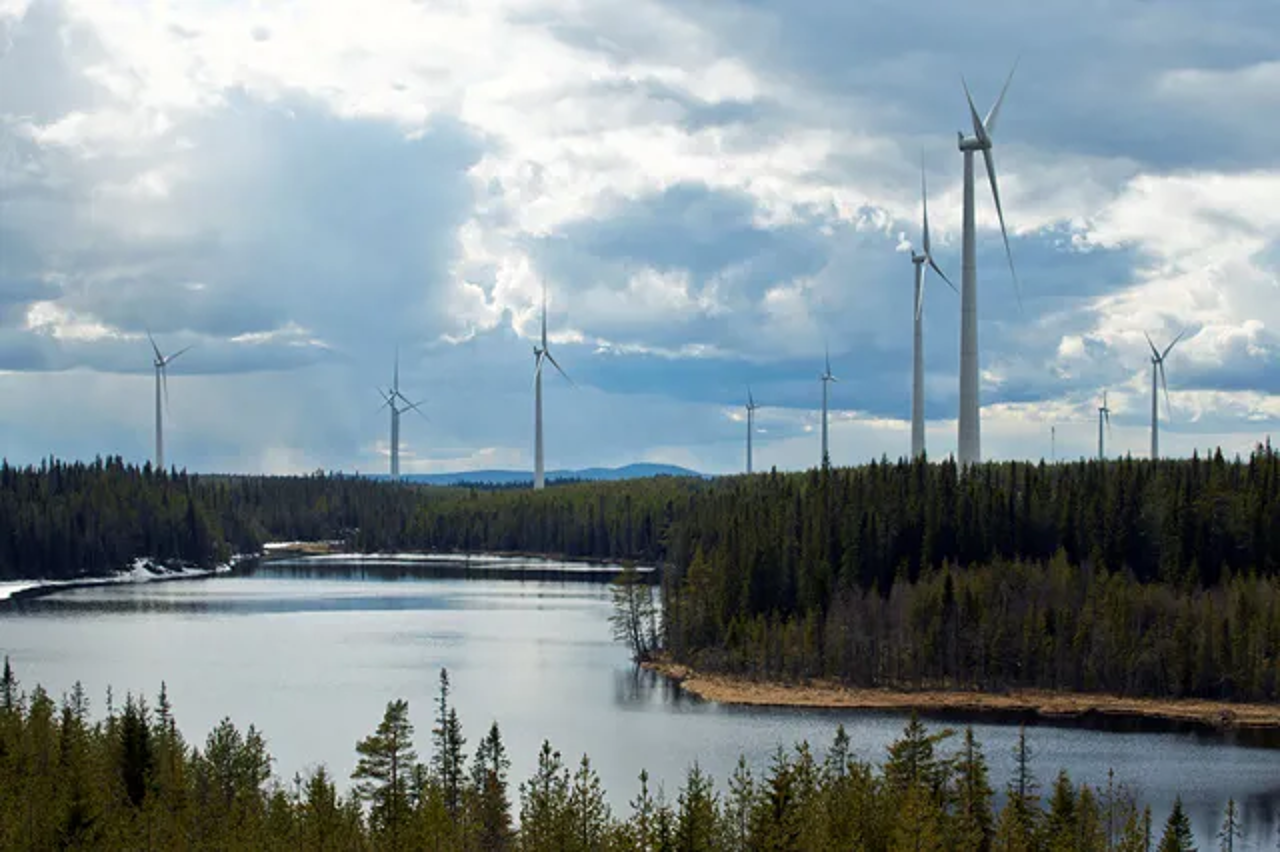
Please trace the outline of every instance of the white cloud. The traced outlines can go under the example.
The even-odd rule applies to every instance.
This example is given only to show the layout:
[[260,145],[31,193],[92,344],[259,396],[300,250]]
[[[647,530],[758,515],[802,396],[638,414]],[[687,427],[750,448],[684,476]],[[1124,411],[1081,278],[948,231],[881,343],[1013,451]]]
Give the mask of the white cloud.
[[[1169,366],[1176,404],[1203,437],[1210,428],[1236,445],[1280,416],[1273,405],[1280,176],[1269,153],[1277,62],[1263,50],[1276,33],[1235,3],[1212,18],[1180,0],[1087,14],[1060,0],[1008,13],[1006,2],[959,13],[932,3],[904,8],[892,23],[873,9],[639,2],[598,4],[513,0],[458,4],[387,0],[358,4],[95,0],[0,1],[0,362],[18,372],[84,365],[104,373],[145,369],[141,330],[150,324],[176,346],[199,342],[198,371],[256,374],[246,381],[265,398],[294,371],[319,376],[299,412],[256,434],[220,414],[241,409],[240,388],[209,376],[191,446],[205,463],[279,470],[376,460],[377,424],[352,415],[314,429],[339,399],[362,392],[396,343],[415,346],[440,407],[494,419],[498,425],[454,430],[449,457],[411,456],[424,464],[448,466],[524,458],[528,420],[467,396],[493,383],[508,407],[525,407],[528,340],[538,337],[540,290],[549,288],[551,338],[574,377],[609,388],[564,404],[628,423],[627,460],[658,452],[724,466],[739,455],[722,410],[751,381],[799,419],[771,413],[763,452],[804,464],[812,389],[795,379],[830,341],[860,411],[835,445],[851,459],[899,445],[909,342],[910,267],[899,250],[917,235],[920,149],[929,168],[935,249],[958,280],[959,172],[952,125],[964,117],[958,86],[937,81],[967,68],[979,98],[990,97],[1002,74],[984,29],[1000,19],[1000,40],[1058,44],[1052,69],[1030,60],[1018,74],[997,138],[1002,192],[1028,306],[1019,314],[1002,267],[994,213],[978,170],[982,336],[989,454],[1007,455],[1035,445],[1024,419],[1060,405],[1088,419],[1091,397],[1109,387],[1122,417],[1140,414],[1150,366],[1143,331],[1162,341],[1188,329]],[[953,405],[957,301],[934,286],[925,312],[933,416]],[[584,456],[618,453],[594,427],[572,447]],[[688,441],[648,417],[656,409],[692,418]],[[1200,144],[1203,133],[1219,133],[1223,150]],[[109,405],[98,416],[124,429]],[[450,384],[464,368],[472,388]]]

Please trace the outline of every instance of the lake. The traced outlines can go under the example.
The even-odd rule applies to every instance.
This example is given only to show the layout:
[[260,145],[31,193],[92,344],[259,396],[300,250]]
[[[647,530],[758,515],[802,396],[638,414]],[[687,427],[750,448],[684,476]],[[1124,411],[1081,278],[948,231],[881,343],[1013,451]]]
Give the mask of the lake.
[[[596,582],[439,577],[431,567],[402,562],[328,560],[262,564],[207,579],[80,588],[0,607],[0,654],[8,654],[25,689],[39,682],[56,697],[81,680],[99,716],[108,684],[121,704],[126,690],[154,698],[164,680],[186,739],[199,744],[223,715],[264,731],[281,780],[322,761],[340,778],[348,777],[355,764],[354,743],[374,730],[389,699],[408,698],[421,758],[429,755],[432,712],[441,667],[447,667],[470,751],[492,720],[498,720],[511,757],[513,786],[530,775],[544,737],[572,764],[587,752],[610,793],[615,813],[625,813],[642,767],[674,797],[686,767],[696,759],[721,787],[741,752],[760,770],[776,748],[807,740],[822,755],[842,722],[859,757],[879,761],[906,721],[902,714],[884,712],[734,708],[694,700],[664,680],[633,669],[624,648],[610,641],[608,588]],[[1280,793],[1280,749],[1272,747],[1276,735],[1210,731],[1150,723],[1107,722],[1107,730],[1039,721],[1028,727],[1038,781],[1046,792],[1060,767],[1077,780],[1105,786],[1108,769],[1150,803],[1161,823],[1176,793],[1182,794],[1203,849],[1211,847],[1228,796],[1240,804],[1248,848],[1274,848]],[[977,716],[974,725],[999,788],[1009,776],[1018,725]],[[926,716],[931,725],[959,725],[967,720]]]

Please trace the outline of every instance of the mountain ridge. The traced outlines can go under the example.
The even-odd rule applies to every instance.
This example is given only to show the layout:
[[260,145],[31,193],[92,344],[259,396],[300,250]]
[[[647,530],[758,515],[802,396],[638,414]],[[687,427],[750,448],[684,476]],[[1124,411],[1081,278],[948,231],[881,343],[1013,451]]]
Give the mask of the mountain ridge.
[[[707,475],[676,465],[649,463],[634,463],[614,468],[596,467],[547,471],[545,477],[548,482],[560,480],[612,481],[668,476],[706,478]],[[497,485],[510,485],[522,483],[532,483],[533,475],[531,471],[503,469],[482,470],[427,474],[401,474],[401,481],[418,484],[451,485],[462,483],[471,483]],[[387,478],[384,473],[375,478]]]

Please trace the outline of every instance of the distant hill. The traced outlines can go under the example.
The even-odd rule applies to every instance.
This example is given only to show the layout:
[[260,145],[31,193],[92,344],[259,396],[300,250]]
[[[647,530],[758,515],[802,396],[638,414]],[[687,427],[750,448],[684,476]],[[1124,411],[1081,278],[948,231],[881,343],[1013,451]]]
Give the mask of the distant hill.
[[[563,470],[547,471],[546,476],[547,481],[566,480],[612,481],[660,476],[691,477],[703,477],[704,475],[689,469],[673,465],[638,463],[616,468],[590,468],[578,470]],[[471,483],[497,485],[512,485],[532,482],[532,473],[528,471],[504,470],[481,470],[434,474],[402,474],[401,481],[437,485],[451,485],[461,483]],[[376,478],[386,478],[384,474]]]

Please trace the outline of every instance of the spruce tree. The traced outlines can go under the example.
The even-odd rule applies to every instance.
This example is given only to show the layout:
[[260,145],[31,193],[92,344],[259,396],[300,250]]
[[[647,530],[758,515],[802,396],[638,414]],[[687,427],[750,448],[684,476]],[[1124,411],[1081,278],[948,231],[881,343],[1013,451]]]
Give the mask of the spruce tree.
[[955,796],[956,835],[958,847],[979,852],[988,852],[991,846],[993,830],[993,819],[991,805],[993,791],[990,785],[988,771],[983,753],[975,738],[972,727],[966,727],[962,748],[953,761],[956,767]]
[[1157,848],[1157,852],[1196,852],[1190,820],[1186,814],[1180,796],[1175,799],[1173,808],[1165,824],[1164,830]]
[[719,822],[719,806],[712,779],[703,773],[696,762],[688,771],[684,784],[679,793],[677,802],[676,835],[679,848],[688,852],[715,852]]
[[442,668],[440,676],[440,687],[437,701],[435,725],[432,731],[433,746],[432,765],[435,778],[443,793],[445,806],[453,820],[458,818],[461,805],[463,785],[465,740],[456,710],[449,705],[450,684],[447,669]]
[[1224,813],[1223,821],[1218,834],[1221,852],[1234,852],[1235,841],[1242,838],[1242,831],[1239,821],[1238,810],[1233,798],[1229,798]]
[[472,765],[471,781],[474,834],[480,849],[501,852],[511,847],[512,831],[508,785],[508,774],[510,765],[496,720],[486,736],[480,740]]

